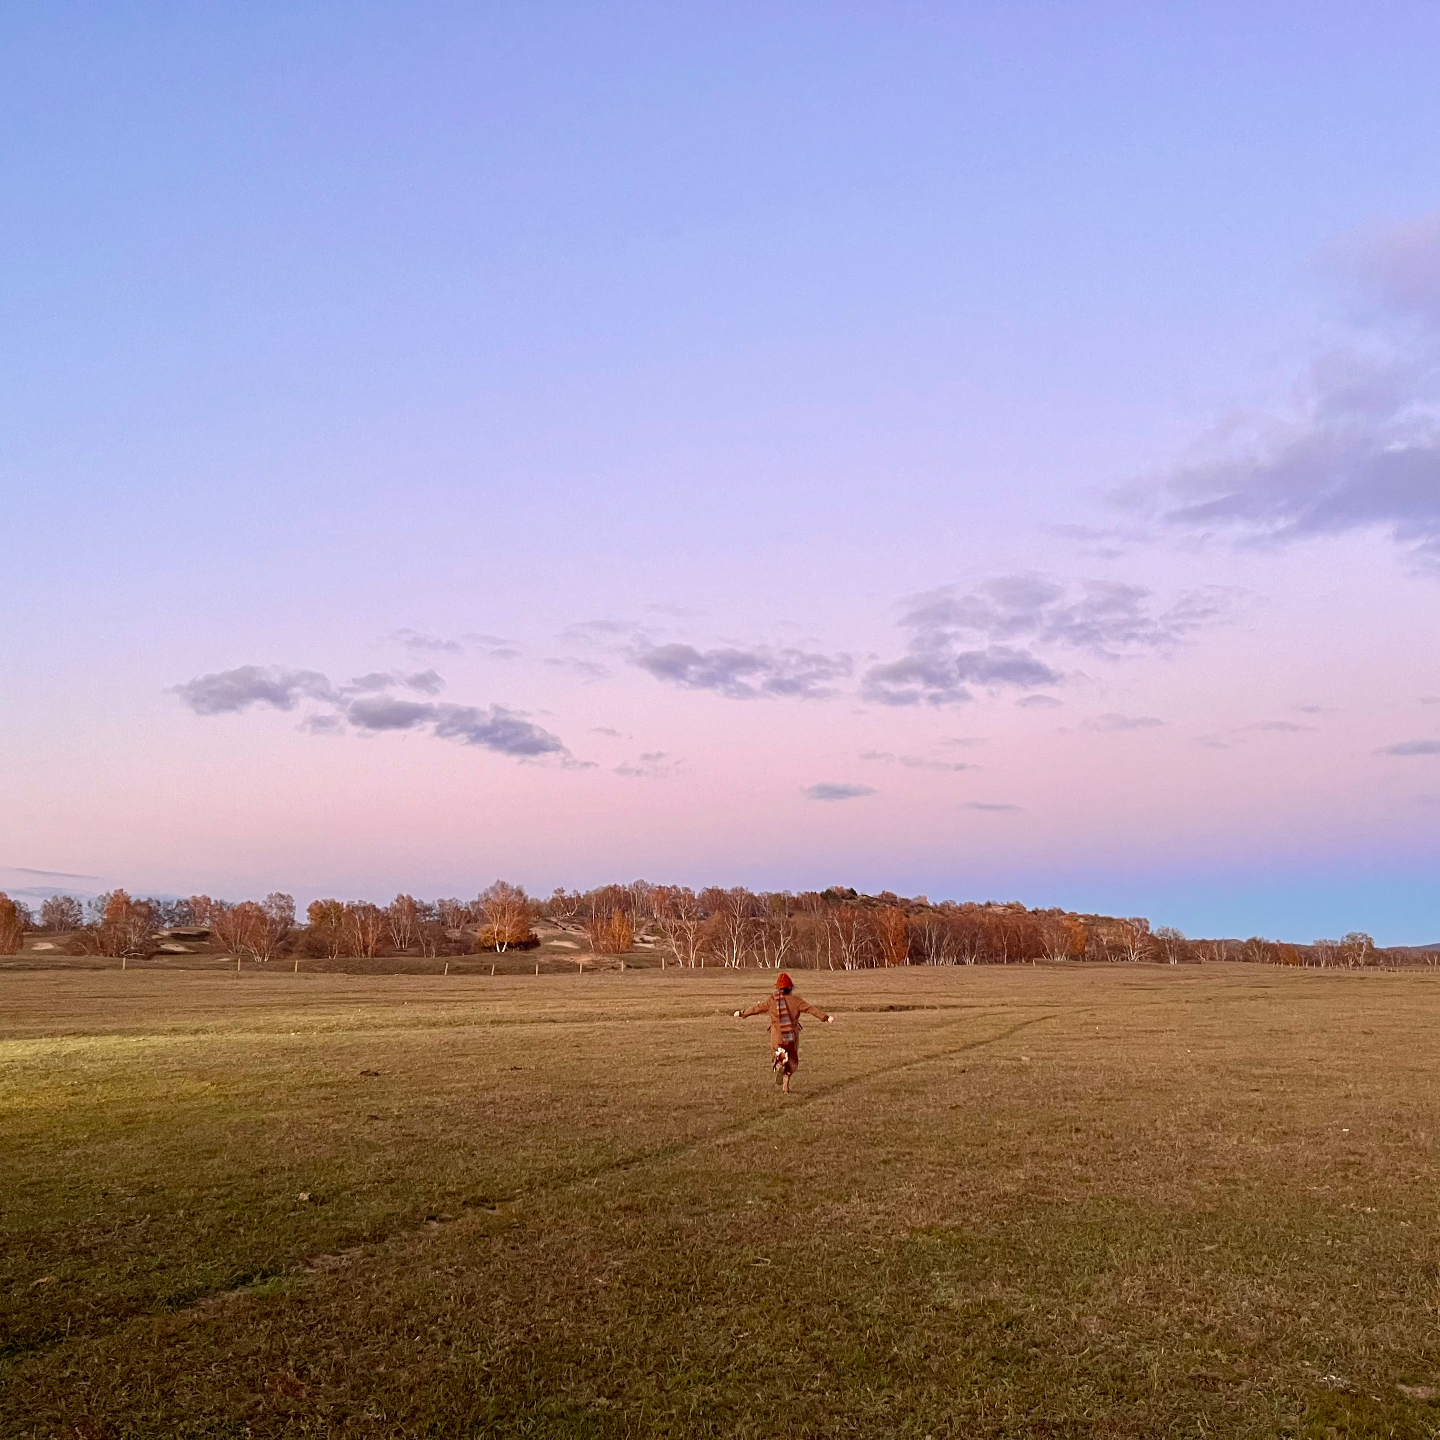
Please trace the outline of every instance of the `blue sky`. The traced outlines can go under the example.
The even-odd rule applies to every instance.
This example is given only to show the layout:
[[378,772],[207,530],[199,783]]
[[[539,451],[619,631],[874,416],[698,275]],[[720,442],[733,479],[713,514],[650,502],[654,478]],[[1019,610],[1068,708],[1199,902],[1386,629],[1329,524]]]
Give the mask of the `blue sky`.
[[[0,863],[170,891],[459,892],[503,874],[539,889],[624,876],[796,886],[830,883],[1147,913],[1196,933],[1322,934],[1359,925],[1392,942],[1440,940],[1432,883],[1440,789],[1433,649],[1440,472],[1434,463],[1440,11],[1417,5],[251,6],[12,6],[0,20],[0,483],[15,558],[0,641],[13,685],[0,728],[8,794]],[[189,681],[278,666],[229,710],[196,710]],[[970,623],[1008,576],[1062,596]],[[564,752],[506,750],[494,709],[557,738]],[[443,688],[356,690],[351,680],[431,669]],[[949,679],[900,692],[875,680],[892,665]],[[913,620],[937,592],[962,620],[938,629]],[[1044,665],[1056,682],[1041,694],[1000,649]],[[330,690],[272,688],[288,672],[326,675]]]

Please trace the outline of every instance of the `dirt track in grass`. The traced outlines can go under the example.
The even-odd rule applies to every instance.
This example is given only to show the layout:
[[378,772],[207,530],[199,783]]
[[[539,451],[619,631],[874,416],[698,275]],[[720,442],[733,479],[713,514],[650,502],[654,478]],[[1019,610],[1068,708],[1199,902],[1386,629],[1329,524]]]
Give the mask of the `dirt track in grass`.
[[3,1436],[340,1435],[1428,1435],[1440,1433],[1440,1409],[1422,1397],[1440,1382],[1440,1200],[1434,1188],[1440,976],[1135,967],[806,974],[800,988],[839,1020],[806,1029],[796,1095],[783,1100],[770,1084],[763,1022],[729,1018],[769,983],[756,973],[546,977],[375,977],[35,971],[0,976]]

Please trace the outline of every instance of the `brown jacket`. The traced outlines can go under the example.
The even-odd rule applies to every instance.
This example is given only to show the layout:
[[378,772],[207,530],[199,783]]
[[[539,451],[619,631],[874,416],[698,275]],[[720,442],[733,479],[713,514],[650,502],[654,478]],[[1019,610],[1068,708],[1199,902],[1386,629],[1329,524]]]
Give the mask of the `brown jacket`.
[[801,1027],[800,1014],[811,1014],[824,1023],[830,1018],[827,1013],[812,1005],[792,991],[789,995],[773,994],[766,999],[740,1012],[742,1018],[763,1014],[769,1015],[770,1031],[770,1042],[773,1048],[782,1044],[781,1005],[787,1005],[797,1040]]

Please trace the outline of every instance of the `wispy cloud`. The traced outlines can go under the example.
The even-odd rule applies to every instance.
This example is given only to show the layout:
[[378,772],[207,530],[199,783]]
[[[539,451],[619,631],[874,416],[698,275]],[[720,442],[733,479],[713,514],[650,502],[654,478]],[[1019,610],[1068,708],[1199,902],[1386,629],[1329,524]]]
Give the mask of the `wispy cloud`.
[[386,635],[385,640],[416,652],[429,652],[462,653],[465,647],[457,640],[428,634],[409,628],[403,628]]
[[1400,757],[1427,756],[1440,754],[1440,740],[1428,739],[1417,739],[1394,744],[1384,747],[1375,753]]
[[436,694],[444,687],[444,680],[434,669],[408,674],[396,672],[373,672],[364,676],[351,678],[348,689],[359,692],[375,691],[401,686],[427,694]]
[[488,658],[509,659],[518,657],[522,652],[503,637],[477,632],[465,632],[457,638],[444,637],[426,633],[407,627],[392,632],[384,637],[384,643],[396,644],[418,653],[430,652],[459,654],[470,650]]
[[1319,727],[1280,720],[1262,720],[1238,728],[1245,731],[1284,733],[1317,733]]
[[1113,712],[1108,712],[1082,722],[1082,728],[1102,732],[1114,732],[1156,728],[1164,726],[1168,723],[1159,717],[1149,716],[1132,717]]
[[[1215,586],[1188,591],[1164,605],[1145,587],[1112,581],[1087,581],[1072,585],[1034,573],[991,578],[968,592],[950,585],[908,597],[898,624],[907,637],[907,654],[900,659],[876,664],[866,671],[862,689],[866,699],[891,706],[961,704],[974,698],[972,687],[1034,689],[1061,685],[1066,675],[1045,652],[1083,652],[1113,660],[1129,655],[1171,651],[1198,630],[1230,616],[1239,592]],[[1030,703],[1053,704],[1053,697],[1036,697]]]
[[0,866],[0,871],[46,879],[85,880],[89,881],[101,879],[98,875],[69,872],[61,872],[21,866]]
[[673,643],[637,647],[632,653],[632,662],[659,680],[687,689],[708,690],[732,699],[779,698],[826,699],[836,694],[833,682],[849,674],[853,665],[849,656],[812,653],[790,648],[781,649],[725,647],[701,650],[690,644]]
[[996,812],[1017,811],[1023,808],[1017,805],[1006,803],[976,802],[972,801],[965,804],[963,808],[975,811],[986,812]]
[[543,661],[546,666],[573,675],[585,683],[593,683],[610,678],[613,672],[606,665],[573,657],[553,657]]
[[864,797],[877,793],[874,788],[866,785],[834,782],[819,782],[806,787],[802,791],[806,798],[815,801],[840,801]]
[[906,768],[947,772],[958,772],[978,768],[967,762],[951,762],[871,750],[861,753],[859,758],[869,761],[896,764]]
[[1348,344],[1316,359],[1305,378],[1300,399],[1292,415],[1265,415],[1227,427],[1218,458],[1177,468],[1154,485],[1131,487],[1118,499],[1149,511],[1163,528],[1198,535],[1228,535],[1246,543],[1280,544],[1371,530],[1405,548],[1420,567],[1440,573],[1440,224],[1438,215],[1355,239],[1341,249],[1350,275],[1371,304],[1374,321]]
[[674,757],[662,751],[640,753],[637,760],[625,762],[613,768],[615,774],[631,778],[663,778],[675,773],[682,763]]

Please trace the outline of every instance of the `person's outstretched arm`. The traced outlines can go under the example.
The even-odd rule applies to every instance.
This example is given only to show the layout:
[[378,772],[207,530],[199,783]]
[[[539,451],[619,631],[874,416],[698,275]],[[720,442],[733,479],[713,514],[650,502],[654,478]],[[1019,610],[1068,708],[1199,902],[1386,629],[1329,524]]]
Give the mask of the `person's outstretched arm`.
[[763,1001],[743,1010],[738,1010],[734,1012],[734,1018],[745,1018],[761,1014],[767,1013],[768,1009],[768,1001]]
[[796,1003],[796,1009],[802,1013],[808,1013],[824,1023],[833,1023],[834,1017],[828,1013],[823,1011],[801,998],[792,996],[792,1000]]

